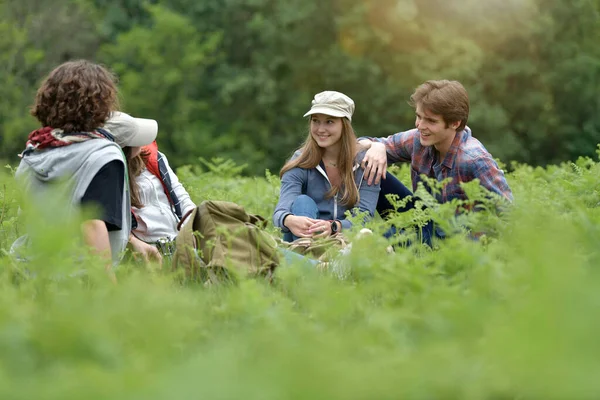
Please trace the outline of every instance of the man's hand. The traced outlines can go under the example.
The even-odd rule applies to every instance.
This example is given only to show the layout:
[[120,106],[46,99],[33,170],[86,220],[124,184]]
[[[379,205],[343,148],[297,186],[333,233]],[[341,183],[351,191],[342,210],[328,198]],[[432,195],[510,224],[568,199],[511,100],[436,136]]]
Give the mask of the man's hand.
[[313,219],[308,217],[291,215],[289,215],[284,219],[284,224],[292,233],[294,235],[298,237],[312,237],[314,234],[310,229],[314,224],[320,222],[320,220]]
[[365,139],[361,139],[357,141],[362,151],[363,150],[369,150],[373,142],[371,140]]
[[365,171],[365,175],[368,185],[371,185],[372,183],[379,184],[381,178],[385,179],[387,170],[387,157],[385,145],[381,143],[373,141],[369,149],[366,153],[361,164],[361,165]]
[[162,256],[156,247],[142,241],[133,235],[130,235],[129,242],[131,244],[134,254],[140,254],[145,263],[149,263],[151,261],[155,261],[162,264]]

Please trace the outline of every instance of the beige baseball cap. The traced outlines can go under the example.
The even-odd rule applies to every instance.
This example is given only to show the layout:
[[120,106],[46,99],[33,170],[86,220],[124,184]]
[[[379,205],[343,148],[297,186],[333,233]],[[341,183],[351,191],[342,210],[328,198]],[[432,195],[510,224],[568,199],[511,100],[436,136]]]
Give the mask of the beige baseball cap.
[[113,112],[106,122],[104,126],[114,137],[116,143],[122,147],[141,147],[152,143],[156,138],[158,131],[158,124],[156,120],[139,118],[135,118],[123,112]]
[[355,106],[354,101],[349,97],[342,93],[335,91],[323,91],[323,92],[316,94],[312,102],[312,108],[303,116],[305,117],[314,114],[323,114],[338,117],[345,117],[351,121]]

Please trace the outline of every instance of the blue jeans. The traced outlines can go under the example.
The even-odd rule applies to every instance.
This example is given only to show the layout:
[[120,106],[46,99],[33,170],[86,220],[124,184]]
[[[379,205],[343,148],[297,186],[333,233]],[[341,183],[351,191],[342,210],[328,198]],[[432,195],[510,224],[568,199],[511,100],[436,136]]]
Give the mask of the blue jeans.
[[[398,208],[397,211],[386,198],[386,194],[396,194],[401,200],[407,196],[413,196],[413,193],[394,176],[388,172],[386,175],[386,179],[381,179],[381,189],[376,208],[381,217],[386,219],[390,211],[396,211],[402,213],[415,208],[415,203],[417,199],[413,197],[408,201],[404,207]],[[433,221],[430,220],[427,225],[422,228],[419,236],[422,243],[432,246],[432,237],[443,238],[442,232],[438,232],[434,225]],[[388,239],[397,233],[397,228],[393,226],[383,235]]]
[[[292,215],[299,216],[303,216],[315,219],[319,219],[319,211],[316,202],[310,197],[306,195],[299,195],[293,203],[290,210]],[[283,236],[283,240],[287,242],[291,242],[299,238],[291,232],[285,232]]]
[[307,266],[315,266],[319,264],[319,261],[302,255],[295,252],[291,250],[282,248],[278,248],[280,255],[282,255],[287,263],[290,264],[297,263],[295,264],[301,263]]

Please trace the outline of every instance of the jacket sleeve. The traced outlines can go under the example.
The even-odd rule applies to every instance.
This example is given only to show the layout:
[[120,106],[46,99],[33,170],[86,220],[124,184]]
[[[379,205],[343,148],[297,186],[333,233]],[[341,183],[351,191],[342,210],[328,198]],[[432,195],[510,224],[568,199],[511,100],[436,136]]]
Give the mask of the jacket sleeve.
[[[376,184],[368,185],[366,180],[364,178],[364,169],[359,168],[357,172],[360,177],[358,181],[359,195],[359,203],[350,211],[353,216],[366,212],[367,213],[362,223],[365,223],[372,219],[374,216],[380,192],[380,183]],[[349,219],[341,220],[342,229],[349,229],[352,227],[352,223]]]
[[284,232],[289,232],[289,229],[283,225],[283,221],[286,216],[291,214],[291,206],[297,197],[302,194],[302,188],[307,179],[307,171],[304,169],[298,168],[294,168],[284,173],[282,177],[279,200],[273,215],[273,222],[274,226],[280,228]]
[[191,199],[190,195],[180,182],[178,178],[170,166],[167,157],[161,153],[169,174],[173,190],[180,202],[181,206],[182,215],[184,215],[189,211],[196,207],[195,203]]

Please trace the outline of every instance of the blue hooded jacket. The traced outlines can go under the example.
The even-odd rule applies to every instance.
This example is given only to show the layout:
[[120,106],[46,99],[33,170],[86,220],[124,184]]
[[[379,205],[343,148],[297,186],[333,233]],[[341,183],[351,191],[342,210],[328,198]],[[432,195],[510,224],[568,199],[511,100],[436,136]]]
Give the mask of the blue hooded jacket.
[[[304,194],[310,197],[316,202],[319,212],[319,219],[326,220],[340,220],[343,230],[351,229],[352,222],[346,219],[345,213],[348,209],[338,201],[337,196],[326,198],[325,194],[331,189],[331,185],[322,162],[316,168],[306,169],[297,167],[285,172],[282,177],[279,201],[273,215],[273,224],[284,232],[289,232],[288,228],[283,225],[283,221],[286,216],[291,214],[291,206],[298,196]],[[360,165],[365,153],[364,151],[359,153],[355,159],[354,172],[355,182],[359,191],[359,201],[351,211],[354,214],[367,211],[370,219],[374,216],[375,211],[380,191],[380,184],[368,185],[364,177],[364,170]],[[298,150],[291,159],[296,158],[302,153]]]

